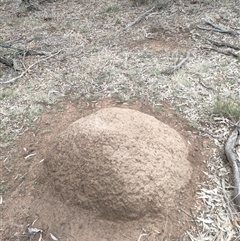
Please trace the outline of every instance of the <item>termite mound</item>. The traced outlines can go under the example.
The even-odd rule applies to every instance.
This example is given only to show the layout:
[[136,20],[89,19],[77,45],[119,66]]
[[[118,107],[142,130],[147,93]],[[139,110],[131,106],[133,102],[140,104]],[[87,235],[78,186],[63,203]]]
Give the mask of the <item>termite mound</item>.
[[45,167],[49,181],[59,195],[66,202],[98,213],[103,219],[120,220],[138,219],[144,216],[163,213],[166,208],[173,208],[182,188],[186,187],[191,179],[192,167],[187,159],[188,149],[184,138],[174,129],[158,120],[154,117],[135,110],[113,107],[102,109],[73,123],[63,132],[57,136],[50,147],[46,156]]

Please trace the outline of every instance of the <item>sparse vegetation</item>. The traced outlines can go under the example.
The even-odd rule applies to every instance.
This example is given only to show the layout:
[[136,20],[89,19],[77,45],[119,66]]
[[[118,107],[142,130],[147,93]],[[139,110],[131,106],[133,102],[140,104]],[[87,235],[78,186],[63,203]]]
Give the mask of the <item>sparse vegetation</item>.
[[117,5],[112,5],[108,6],[105,10],[104,8],[103,13],[106,13],[104,12],[109,13],[115,13],[119,11],[120,9],[121,8]]
[[139,5],[146,4],[155,3],[159,1],[160,0],[131,0],[134,4]]
[[0,184],[0,195],[3,195],[10,187],[8,182],[6,181],[2,181]]
[[199,126],[199,125],[196,121],[190,120],[188,120],[188,125],[192,128],[193,128],[197,130]]
[[161,105],[155,105],[154,108],[154,112],[160,113],[162,110],[162,109]]
[[240,121],[240,96],[232,95],[226,96],[222,96],[218,95],[214,100],[214,102],[212,106],[212,113],[215,115],[221,116],[227,118],[228,118],[234,122],[236,122]]
[[4,89],[0,90],[0,101],[4,99],[5,98],[10,97],[11,98],[12,93],[13,95],[13,89],[9,88]]

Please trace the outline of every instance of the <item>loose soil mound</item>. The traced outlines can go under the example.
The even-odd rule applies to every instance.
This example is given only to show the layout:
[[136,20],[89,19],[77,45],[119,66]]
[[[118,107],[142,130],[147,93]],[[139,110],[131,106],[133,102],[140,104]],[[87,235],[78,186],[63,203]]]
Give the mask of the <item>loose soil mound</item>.
[[188,184],[191,177],[192,168],[187,159],[188,151],[184,140],[175,130],[151,116],[135,110],[118,108],[104,108],[91,115],[80,119],[72,124],[53,141],[53,145],[48,152],[45,162],[45,167],[48,174],[49,182],[54,184],[55,189],[67,203],[77,205],[83,208],[95,211],[107,219],[137,219],[143,216],[155,213],[164,213],[164,210],[174,207],[180,194],[181,189]]
[[[35,128],[25,133],[11,148],[16,148],[16,152],[12,153],[11,160],[18,160],[10,173],[7,168],[3,168],[3,180],[11,180],[11,185],[4,195],[2,208],[4,221],[2,237],[4,241],[26,241],[26,239],[52,241],[52,233],[61,241],[72,241],[76,240],[89,241],[102,241],[117,240],[121,241],[138,240],[185,240],[187,235],[185,231],[190,229],[196,208],[202,204],[200,200],[195,197],[200,184],[204,182],[206,177],[202,173],[205,169],[204,160],[208,159],[210,147],[208,140],[198,135],[180,116],[172,112],[171,108],[163,103],[161,113],[154,112],[141,102],[137,102],[132,105],[117,104],[108,98],[92,105],[88,102],[77,101],[73,103],[66,101],[63,105],[55,106],[42,114],[36,122]],[[101,114],[113,107],[124,108],[124,113],[136,113],[132,115],[117,115],[107,118]],[[77,136],[76,120],[85,121],[81,140],[77,142],[70,141],[70,136]],[[105,146],[100,147],[100,142],[96,142],[97,134],[102,129],[102,134],[98,138],[113,147]],[[28,227],[43,230],[41,234],[29,234]],[[78,166],[84,155],[89,157],[81,170]],[[90,121],[94,116],[101,120],[100,125],[93,125]],[[83,151],[81,159],[75,151],[81,143]],[[111,129],[112,137],[107,139],[107,135],[103,135],[106,128]],[[192,164],[190,169],[188,161],[182,166],[188,148],[188,154],[187,160]],[[91,133],[92,142],[84,142]],[[122,208],[122,216],[116,211],[117,207]],[[114,193],[119,193],[122,189],[122,200]],[[113,123],[118,121],[119,125],[113,130]],[[88,151],[86,143],[95,151]],[[168,123],[174,130],[160,122]],[[185,177],[192,171],[191,179]],[[80,180],[85,186],[84,193],[81,185]],[[46,168],[55,164],[51,171]],[[106,163],[112,161],[112,165],[104,163],[104,155]],[[182,168],[180,175],[176,167]],[[189,173],[183,174],[188,166]],[[99,203],[93,198],[98,195]],[[150,177],[156,177],[155,184]],[[158,138],[166,139],[162,143]],[[126,214],[127,207],[131,215]],[[104,130],[102,123],[107,123]],[[82,176],[86,177],[88,181],[83,180]],[[60,153],[62,158],[56,159]],[[139,153],[145,154],[144,159]],[[127,121],[121,121],[123,116]],[[161,201],[154,197],[158,195]],[[118,147],[115,143],[120,140]],[[137,135],[139,140],[134,141]],[[98,166],[101,172],[96,171]],[[165,192],[164,197],[159,195]],[[98,185],[93,184],[94,179]],[[55,185],[59,188],[57,193]],[[100,212],[104,218],[99,217]],[[122,218],[131,220],[118,220]],[[95,131],[90,131],[92,126]],[[155,215],[151,214],[156,209]],[[140,129],[140,123],[144,123]],[[55,149],[59,148],[58,154]]]

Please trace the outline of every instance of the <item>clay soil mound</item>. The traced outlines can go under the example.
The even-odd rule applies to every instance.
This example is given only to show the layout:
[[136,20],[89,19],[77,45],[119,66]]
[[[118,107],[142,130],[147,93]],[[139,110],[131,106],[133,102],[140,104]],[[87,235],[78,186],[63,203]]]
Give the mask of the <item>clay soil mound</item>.
[[117,220],[136,219],[156,213],[164,213],[165,208],[174,207],[182,187],[188,185],[193,170],[187,159],[188,151],[185,141],[175,130],[151,116],[135,110],[118,108],[104,108],[91,115],[80,119],[72,124],[53,141],[53,145],[49,149],[45,163],[45,169],[48,175],[48,180],[65,202],[86,209],[92,210],[100,214],[103,218]]

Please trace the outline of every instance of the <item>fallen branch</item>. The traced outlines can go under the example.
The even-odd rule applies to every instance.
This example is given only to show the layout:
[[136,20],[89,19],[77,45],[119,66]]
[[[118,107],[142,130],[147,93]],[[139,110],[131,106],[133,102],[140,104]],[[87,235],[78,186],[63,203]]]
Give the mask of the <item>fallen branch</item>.
[[141,239],[143,236],[147,236],[147,234],[145,233],[143,233],[139,235],[138,240],[139,241],[141,241]]
[[210,87],[205,84],[200,80],[199,79],[199,84],[205,88],[214,92],[214,93],[218,92],[216,90],[211,87]]
[[[26,56],[33,55],[46,55],[50,53],[48,52],[42,51],[38,51],[31,49],[26,50],[26,49],[15,48],[10,46],[7,47],[6,45],[4,48],[9,48],[15,50],[16,50],[15,55],[15,56],[22,55]],[[0,47],[2,47],[1,45]]]
[[238,152],[240,145],[240,126],[236,126],[230,135],[225,145],[225,153],[227,157],[228,161],[229,161],[233,171],[234,187],[234,200],[238,210],[240,211],[240,157]]
[[11,84],[15,82],[22,77],[32,68],[36,65],[40,63],[41,62],[45,61],[59,54],[62,50],[60,50],[54,54],[51,55],[45,58],[39,60],[31,65],[24,71],[18,76],[8,81],[2,82],[0,82],[0,84]]
[[68,235],[72,237],[75,241],[77,241],[79,240],[72,235],[68,233]]
[[161,2],[163,3],[159,3],[155,5],[151,8],[142,14],[138,17],[132,22],[127,25],[122,31],[126,31],[129,28],[138,23],[147,16],[155,10],[157,9],[159,10],[166,6],[169,3],[165,1]]
[[31,55],[41,55],[41,56],[49,54],[48,52],[40,51],[41,52],[37,51],[31,49],[29,50],[20,50],[15,54],[18,55],[28,56]]
[[226,47],[231,48],[236,50],[240,50],[240,47],[227,43],[223,42],[219,42],[206,38],[205,39],[214,45],[218,47]]
[[240,58],[240,54],[234,53],[233,52],[229,50],[225,51],[217,49],[218,48],[210,47],[203,47],[203,49],[207,49],[210,50],[223,54],[230,56],[232,56],[238,59]]
[[236,35],[240,33],[230,30],[228,30],[224,28],[222,28],[216,25],[208,20],[204,19],[206,20],[204,20],[205,24],[210,25],[212,28],[213,26],[213,31],[216,31],[221,33],[225,33],[233,35]]
[[13,66],[13,61],[14,60],[3,57],[0,57],[0,63],[4,64],[5,65],[12,68]]
[[127,25],[123,30],[124,31],[125,31],[129,28],[141,21],[141,20],[147,16],[156,9],[156,6],[153,6],[153,7],[142,14],[136,19],[132,22]]
[[190,53],[188,53],[186,57],[187,58],[182,59],[177,65],[171,66],[167,68],[166,69],[161,71],[160,73],[169,75],[174,73],[176,70],[180,69],[185,62],[189,59],[190,55]]
[[[11,58],[1,57],[0,58],[0,63],[1,63],[9,67],[14,69],[15,71],[20,69],[18,68],[17,61],[19,55],[25,57],[31,55],[47,55],[50,53],[42,51],[38,51],[31,49],[25,49],[17,48],[13,46],[14,44],[22,42],[22,37],[16,40],[3,43],[0,43],[0,47],[3,48],[5,48],[14,50],[16,51],[12,54],[10,55],[15,56]],[[29,39],[28,43],[32,42],[35,38],[30,40]]]
[[[15,57],[18,55],[21,55],[25,57],[31,55],[41,55],[41,56],[49,54],[49,53],[41,51],[41,52],[33,50],[21,50],[19,48],[17,53],[15,53]],[[14,70],[20,70],[17,66],[17,62],[15,58],[12,59],[3,57],[0,57],[0,63],[1,63],[11,68],[14,68]]]
[[0,47],[7,48],[12,48],[10,47],[16,43],[19,43],[20,41],[21,39],[22,41],[22,37],[16,40],[11,41],[3,43],[0,43]]

